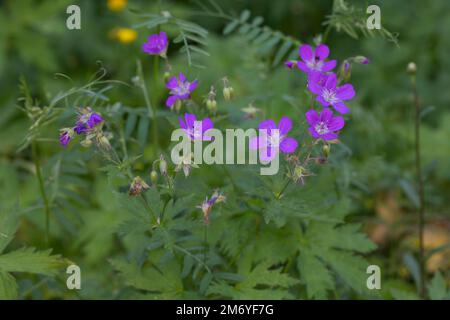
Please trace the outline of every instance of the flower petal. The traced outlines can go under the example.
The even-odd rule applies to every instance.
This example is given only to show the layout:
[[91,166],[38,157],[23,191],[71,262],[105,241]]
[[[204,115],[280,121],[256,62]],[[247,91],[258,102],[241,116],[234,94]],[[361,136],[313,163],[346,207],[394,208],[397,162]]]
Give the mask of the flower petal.
[[251,150],[256,150],[262,148],[267,148],[267,136],[263,135],[259,135],[261,136],[252,137],[250,140],[249,146]]
[[170,78],[166,84],[166,88],[174,90],[172,89],[175,89],[178,85],[178,81],[176,76],[174,76]]
[[340,103],[333,104],[334,109],[340,113],[343,114],[345,114],[349,112],[349,108],[342,102],[338,102]]
[[213,128],[214,126],[213,122],[210,118],[206,118],[202,120],[202,132],[204,133],[208,130]]
[[311,109],[305,113],[305,118],[306,116],[307,121],[311,126],[315,126],[316,124],[319,120],[319,116],[316,110],[312,109]]
[[278,153],[278,152],[277,148],[271,147],[267,148],[262,148],[259,154],[260,158],[260,161],[265,162],[269,162],[273,160]]
[[344,127],[345,123],[344,118],[340,116],[335,116],[337,117],[331,117],[333,118],[329,121],[327,126],[329,130],[334,132],[335,131],[341,130]]
[[321,96],[317,96],[316,101],[317,101],[322,104],[322,106],[326,107],[331,105],[330,104],[328,101],[327,101]]
[[180,82],[182,82],[186,81],[186,77],[181,71],[179,74],[179,78]]
[[310,72],[310,70],[304,62],[300,61],[297,63],[297,67],[302,71],[306,73]]
[[186,113],[185,115],[185,119],[187,127],[190,128],[194,128],[195,123],[196,119],[196,116],[193,114]]
[[330,122],[333,116],[333,112],[330,109],[326,108],[322,110],[320,114],[320,121],[326,123],[328,126],[329,120]]
[[336,88],[337,81],[337,77],[335,73],[332,73],[327,76],[324,86],[328,89],[332,90]]
[[303,44],[305,45],[301,45],[299,49],[299,54],[303,61],[310,61],[310,60],[314,59],[314,54],[313,50],[311,46],[307,44]]
[[328,46],[324,44],[320,44],[320,45],[316,47],[315,54],[316,58],[317,57],[321,60],[325,60],[329,55],[329,50]]
[[285,116],[283,116],[280,121],[278,126],[280,133],[280,135],[284,135],[288,133],[292,128],[292,121],[289,117]]
[[259,128],[260,130],[264,130],[264,129],[268,131],[269,134],[271,129],[276,129],[276,125],[273,119],[267,119],[259,124]]
[[280,150],[284,153],[293,153],[297,149],[298,145],[297,141],[294,138],[288,137],[284,139],[283,139],[280,144]]
[[352,99],[355,95],[355,92],[353,86],[350,84],[344,84],[344,85],[338,88],[336,96],[341,100],[348,100]]
[[179,123],[181,128],[186,130],[188,129],[186,124],[183,118],[181,117],[177,118],[179,119]]
[[166,101],[166,106],[168,107],[172,107],[175,102],[176,102],[178,98],[175,96],[169,96]]
[[317,139],[321,137],[320,136],[317,132],[314,127],[309,127],[308,129],[311,134],[313,138]]
[[335,60],[329,60],[331,61],[324,62],[323,66],[322,67],[322,72],[326,72],[330,71],[336,67],[337,61]]
[[191,92],[196,89],[196,88],[198,85],[198,80],[195,80],[189,84],[189,91]]
[[328,134],[321,135],[321,138],[325,140],[334,140],[338,138],[338,135],[334,133],[326,133]]

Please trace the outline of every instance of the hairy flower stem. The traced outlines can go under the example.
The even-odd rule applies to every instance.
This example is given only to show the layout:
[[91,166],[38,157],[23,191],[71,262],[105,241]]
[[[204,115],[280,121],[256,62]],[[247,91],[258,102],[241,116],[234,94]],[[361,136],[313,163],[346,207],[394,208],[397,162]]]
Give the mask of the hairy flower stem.
[[276,195],[276,199],[279,200],[282,196],[284,192],[287,188],[289,185],[291,181],[291,179],[288,179],[287,181],[280,192],[277,194]]
[[46,240],[47,244],[49,241],[50,221],[50,208],[48,199],[45,190],[45,186],[41,171],[40,159],[39,158],[38,147],[36,142],[32,142],[32,156],[35,166],[36,174],[38,181],[40,192],[44,203],[45,217],[45,226]]
[[424,183],[421,168],[421,156],[420,133],[420,117],[421,119],[420,111],[421,111],[417,88],[416,79],[415,74],[411,75],[411,80],[413,97],[413,101],[415,108],[415,161],[416,171],[418,182],[419,204],[418,212],[419,224],[419,254],[420,276],[420,289],[419,287],[420,296],[424,299],[426,298],[425,285],[425,263],[424,240],[424,225],[425,221],[424,217],[425,213],[424,192]]
[[[158,140],[157,120],[156,115],[156,104],[152,104],[151,100],[150,99],[142,68],[142,64],[140,60],[138,60],[137,63],[137,68],[138,76],[141,82],[140,85],[141,89],[143,93],[148,112],[149,118],[151,117],[152,121],[153,140],[156,147],[156,152],[158,152],[159,145]],[[157,70],[153,72],[157,72]]]

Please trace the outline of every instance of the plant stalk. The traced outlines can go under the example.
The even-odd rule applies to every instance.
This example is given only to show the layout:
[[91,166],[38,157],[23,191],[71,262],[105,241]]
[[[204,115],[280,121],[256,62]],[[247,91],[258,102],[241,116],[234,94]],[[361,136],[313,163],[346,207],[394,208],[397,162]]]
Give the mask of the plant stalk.
[[45,226],[46,242],[48,243],[49,242],[50,220],[50,208],[48,198],[45,191],[45,186],[42,174],[37,143],[33,141],[32,144],[32,155],[33,161],[35,165],[36,174],[38,181],[40,192],[44,203],[45,221]]

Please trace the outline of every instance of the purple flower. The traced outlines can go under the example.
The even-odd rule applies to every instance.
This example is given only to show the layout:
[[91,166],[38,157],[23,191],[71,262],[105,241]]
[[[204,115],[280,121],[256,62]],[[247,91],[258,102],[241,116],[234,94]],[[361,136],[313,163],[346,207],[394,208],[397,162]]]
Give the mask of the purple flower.
[[90,129],[94,128],[97,125],[102,123],[103,119],[100,114],[93,112],[86,112],[88,113],[83,113],[79,116],[75,127],[73,128],[75,132],[79,135],[85,133]]
[[309,130],[314,139],[318,139],[329,140],[333,140],[338,138],[338,134],[334,132],[336,132],[343,128],[345,123],[342,116],[333,116],[333,113],[330,109],[326,108],[321,111],[320,115],[317,111],[312,109],[305,113],[306,119],[310,126]]
[[319,102],[325,107],[332,106],[337,111],[343,114],[348,113],[349,109],[343,101],[350,100],[355,96],[355,92],[353,86],[350,84],[345,84],[337,88],[337,76],[333,73],[326,75],[318,73],[313,73],[309,75],[308,89],[312,92],[318,95],[316,99]]
[[168,45],[168,41],[167,34],[162,31],[158,34],[153,34],[148,37],[147,42],[142,45],[142,51],[148,54],[153,55],[160,55],[164,57],[166,53]]
[[60,144],[63,146],[67,146],[70,142],[73,136],[73,130],[68,128],[64,129],[61,129],[60,135],[59,138]]
[[284,153],[294,153],[298,145],[297,141],[293,138],[287,137],[287,133],[292,129],[292,121],[289,117],[283,116],[281,119],[277,129],[276,123],[271,118],[260,123],[259,127],[260,135],[251,139],[250,142],[250,149],[255,150],[260,150],[259,156],[261,161],[267,162],[273,160],[280,149]]
[[183,118],[179,116],[179,122],[181,127],[187,134],[190,139],[193,140],[211,141],[212,137],[205,135],[208,130],[213,128],[213,124],[212,119],[206,118],[201,121],[196,121],[196,116],[193,114],[186,113],[183,120]]
[[192,82],[188,82],[184,74],[180,72],[178,77],[175,76],[170,78],[166,85],[167,88],[170,89],[170,95],[166,101],[166,106],[171,108],[177,100],[185,100],[190,98],[190,94],[198,85],[197,79]]
[[329,54],[329,49],[327,45],[321,44],[314,49],[309,45],[305,44],[300,46],[299,51],[300,56],[303,61],[298,61],[297,65],[299,69],[306,73],[309,73],[314,71],[325,72],[331,71],[336,65],[336,60],[325,61]]
[[293,60],[289,60],[284,62],[285,67],[289,69],[293,69],[296,65],[297,67],[297,63],[299,62]]

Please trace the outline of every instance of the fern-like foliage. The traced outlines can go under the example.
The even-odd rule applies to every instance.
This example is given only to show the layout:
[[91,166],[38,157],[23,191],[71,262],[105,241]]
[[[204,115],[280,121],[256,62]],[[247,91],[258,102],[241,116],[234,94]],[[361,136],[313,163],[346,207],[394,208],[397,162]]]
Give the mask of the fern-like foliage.
[[279,31],[275,30],[264,24],[264,19],[260,16],[252,17],[249,10],[244,10],[238,15],[226,12],[213,0],[202,1],[198,0],[197,3],[203,11],[198,14],[224,19],[227,23],[223,30],[223,35],[228,35],[234,32],[242,36],[250,43],[258,48],[258,52],[261,56],[270,58],[272,63],[272,67],[278,66],[283,60],[283,58],[292,58],[297,56],[298,52],[297,50],[301,42],[293,37],[286,35]]
[[392,32],[385,28],[369,30],[366,25],[367,18],[368,16],[366,12],[367,4],[364,6],[357,6],[349,4],[346,0],[334,0],[333,4],[332,13],[326,17],[324,24],[327,28],[333,28],[339,32],[343,31],[351,37],[357,40],[361,35],[364,37],[373,37],[377,35],[390,41],[398,45],[398,34]]

